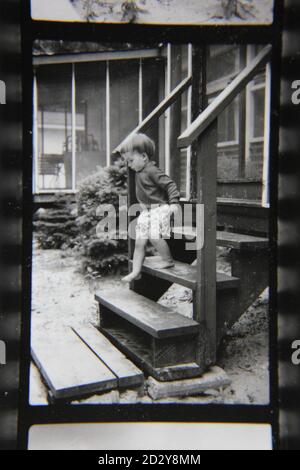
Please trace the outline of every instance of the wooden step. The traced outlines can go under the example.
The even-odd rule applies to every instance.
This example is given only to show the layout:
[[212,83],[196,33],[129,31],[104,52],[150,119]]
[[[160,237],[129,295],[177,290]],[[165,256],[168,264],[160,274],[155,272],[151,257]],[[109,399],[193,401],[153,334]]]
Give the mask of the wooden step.
[[98,329],[91,324],[87,324],[74,328],[74,331],[81,339],[99,358],[113,373],[117,377],[118,383],[118,387],[124,388],[125,387],[137,386],[142,384],[144,380],[143,372],[139,369],[120,352],[106,337],[102,335]]
[[[269,242],[267,238],[256,237],[237,233],[222,231],[217,231],[217,246],[224,247],[233,248],[241,250],[266,250],[269,246]],[[196,229],[193,227],[174,227],[172,231],[175,236],[182,237],[189,241],[195,240],[196,234]]]
[[[173,268],[163,269],[159,269],[154,266],[161,260],[158,256],[146,257],[142,270],[146,273],[158,278],[175,283],[193,290],[195,290],[197,285],[197,266],[175,261],[175,265]],[[238,288],[239,284],[238,278],[232,277],[226,274],[221,273],[217,273],[217,289],[220,290]],[[132,270],[132,261],[130,261],[130,267]]]
[[196,334],[199,332],[199,324],[193,320],[182,316],[173,309],[165,307],[142,296],[128,289],[119,289],[118,291],[112,290],[101,291],[95,295],[96,300],[103,306],[150,335],[155,338],[168,338]]
[[179,356],[176,364],[162,367],[158,367],[153,364],[153,351],[145,346],[138,335],[132,330],[124,329],[120,324],[119,326],[107,328],[101,328],[101,332],[128,357],[149,375],[162,382],[199,377],[205,370],[193,361],[183,363],[181,361]]
[[74,332],[70,327],[64,333],[63,338],[58,339],[55,333],[43,336],[33,337],[32,342],[32,357],[51,392],[51,395],[55,401],[59,399],[71,400],[86,395],[91,395],[95,393],[101,393],[108,390],[116,389],[118,385],[117,379],[113,372],[88,348]]

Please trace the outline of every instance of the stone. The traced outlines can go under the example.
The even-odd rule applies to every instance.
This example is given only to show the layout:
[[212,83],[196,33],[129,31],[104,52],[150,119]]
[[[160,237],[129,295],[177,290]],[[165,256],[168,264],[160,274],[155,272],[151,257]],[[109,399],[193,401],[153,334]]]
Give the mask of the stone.
[[210,368],[207,372],[200,377],[197,378],[180,380],[168,382],[160,382],[152,377],[149,377],[148,382],[148,388],[147,390],[150,397],[154,400],[168,397],[183,396],[188,396],[202,394],[208,390],[216,390],[227,386],[231,384],[231,381],[226,372],[218,366],[215,366]]

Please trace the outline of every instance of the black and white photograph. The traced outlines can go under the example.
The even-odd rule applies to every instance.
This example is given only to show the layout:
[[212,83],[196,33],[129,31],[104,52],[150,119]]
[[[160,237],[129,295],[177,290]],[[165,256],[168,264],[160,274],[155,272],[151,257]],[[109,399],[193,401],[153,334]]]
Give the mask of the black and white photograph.
[[2,278],[0,300],[0,450],[96,450],[96,465],[119,465],[129,468],[136,464],[203,465],[202,450],[296,450],[300,449],[299,386],[300,382],[299,201],[299,119],[300,101],[299,0],[1,0],[0,5],[0,119],[1,123],[0,252]]
[[218,24],[271,24],[273,20],[273,14],[274,0],[156,0],[50,0],[31,0],[31,15],[34,20],[110,23],[120,24],[129,23],[155,25],[174,25],[179,24],[183,25]]
[[38,39],[33,43],[33,192],[34,214],[33,222],[30,405],[172,404],[268,405],[270,401],[269,347],[269,233],[270,189],[269,184],[271,93],[271,45],[217,44],[206,45],[162,43],[157,44],[77,42]]

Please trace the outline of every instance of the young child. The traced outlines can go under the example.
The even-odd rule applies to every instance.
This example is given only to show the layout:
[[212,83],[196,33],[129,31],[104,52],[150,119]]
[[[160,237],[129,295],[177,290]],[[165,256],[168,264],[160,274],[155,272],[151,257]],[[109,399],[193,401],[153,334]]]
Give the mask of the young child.
[[171,215],[177,213],[180,194],[175,183],[154,164],[151,160],[154,156],[155,152],[155,144],[149,137],[144,134],[134,134],[128,138],[119,150],[122,155],[126,160],[130,169],[136,172],[135,180],[136,188],[136,197],[143,209],[137,220],[135,248],[133,259],[133,271],[122,279],[126,283],[140,278],[141,271],[145,256],[147,242],[150,241],[161,257],[161,262],[155,267],[160,268],[169,268],[174,266],[174,262],[167,242],[163,237],[170,237],[170,223]]

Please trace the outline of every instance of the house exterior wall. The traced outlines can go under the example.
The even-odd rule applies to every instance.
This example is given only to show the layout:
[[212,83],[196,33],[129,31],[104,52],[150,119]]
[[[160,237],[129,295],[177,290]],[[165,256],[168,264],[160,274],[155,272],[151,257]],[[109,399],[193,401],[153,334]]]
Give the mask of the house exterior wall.
[[[223,112],[218,121],[218,196],[226,198],[230,194],[232,198],[241,198],[241,183],[243,187],[243,199],[261,200],[262,194],[262,188],[264,157],[264,150],[265,132],[265,103],[266,73],[263,69],[260,74],[248,85],[245,94],[245,102],[244,107],[241,95]],[[263,46],[209,46],[207,57],[207,101],[211,102],[235,77],[254,57]],[[225,186],[228,180],[228,192]],[[240,125],[244,121],[244,127]],[[249,182],[247,191],[247,181]],[[236,186],[236,191],[232,190]]]
[[[113,162],[112,150],[138,125],[138,123],[155,108],[161,99],[162,80],[164,73],[161,58],[130,58],[122,61],[122,54],[120,60],[85,61],[38,65],[35,71],[35,114],[34,125],[35,193],[76,192],[82,180],[104,166]],[[160,124],[153,124],[148,132],[159,148]]]
[[[113,60],[109,53],[101,62],[101,55],[88,54],[88,62],[84,62],[85,55],[81,54],[78,62],[72,64],[72,58],[66,56],[65,63],[55,63],[51,65],[43,65],[43,58],[39,60],[39,65],[36,70],[36,123],[34,131],[35,137],[35,193],[49,192],[76,191],[82,179],[112,161],[111,152],[158,104],[174,88],[192,72],[192,46],[186,45],[179,46],[167,45],[154,58],[152,50],[139,55],[139,51],[128,51],[124,53],[124,60]],[[245,90],[245,107],[239,97],[223,112],[218,121],[218,196],[224,198],[261,200],[264,156],[265,87],[266,79],[263,69]],[[191,121],[191,90],[188,90],[147,132],[157,145],[157,161],[177,182],[183,198],[189,199],[189,188],[191,181],[190,148],[178,152],[176,142],[178,137],[186,128]],[[259,51],[259,46],[208,46],[207,51],[206,74],[207,80],[207,103],[212,101]]]

